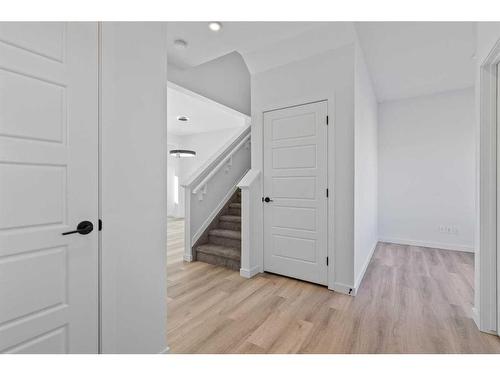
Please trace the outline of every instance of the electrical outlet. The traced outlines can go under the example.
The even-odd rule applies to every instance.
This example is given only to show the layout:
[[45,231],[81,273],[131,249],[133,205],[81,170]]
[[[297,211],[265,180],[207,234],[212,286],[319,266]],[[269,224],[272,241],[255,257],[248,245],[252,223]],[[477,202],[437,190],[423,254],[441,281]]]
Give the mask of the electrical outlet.
[[459,229],[458,231],[458,226],[454,225],[439,225],[438,229],[440,233],[448,234],[453,235],[458,235]]

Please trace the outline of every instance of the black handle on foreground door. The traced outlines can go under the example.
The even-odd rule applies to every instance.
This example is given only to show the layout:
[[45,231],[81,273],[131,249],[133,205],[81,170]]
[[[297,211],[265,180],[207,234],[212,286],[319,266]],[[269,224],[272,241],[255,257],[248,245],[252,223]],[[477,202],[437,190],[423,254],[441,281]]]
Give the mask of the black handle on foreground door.
[[268,197],[266,197],[262,200],[267,203],[274,201]]
[[86,235],[93,231],[93,226],[92,222],[88,221],[83,221],[79,223],[76,230],[62,233],[62,235],[66,235],[78,233],[82,235]]

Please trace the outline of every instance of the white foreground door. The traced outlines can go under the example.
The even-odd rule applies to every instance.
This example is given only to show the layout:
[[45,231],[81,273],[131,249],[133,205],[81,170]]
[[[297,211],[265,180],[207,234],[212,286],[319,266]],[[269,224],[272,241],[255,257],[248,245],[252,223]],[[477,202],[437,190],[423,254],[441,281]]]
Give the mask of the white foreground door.
[[269,202],[264,202],[264,270],[320,284],[327,284],[327,140],[327,102],[318,102],[264,113],[264,195]]
[[[500,129],[500,64],[497,64],[497,123],[497,154],[499,156],[500,144],[500,133],[498,129]],[[497,335],[500,336],[500,252],[497,244],[497,308]],[[497,197],[497,239],[500,233],[500,202]],[[500,189],[500,164],[498,161],[498,156],[497,157],[497,193]],[[498,198],[498,192],[497,195]]]
[[[97,23],[0,23],[0,353],[95,353],[98,349],[98,237],[97,228],[98,194],[97,31]],[[87,220],[93,223],[95,229],[86,235],[80,234],[62,235],[63,232],[74,230],[80,222]]]

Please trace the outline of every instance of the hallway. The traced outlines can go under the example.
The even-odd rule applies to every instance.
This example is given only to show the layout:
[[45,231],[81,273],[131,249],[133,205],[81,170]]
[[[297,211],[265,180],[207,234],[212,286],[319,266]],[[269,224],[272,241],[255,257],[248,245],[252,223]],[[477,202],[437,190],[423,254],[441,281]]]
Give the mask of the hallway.
[[183,221],[169,219],[168,234],[168,340],[172,353],[500,353],[500,338],[478,331],[471,317],[473,294],[473,255],[468,253],[380,243],[375,252],[358,294],[355,298],[330,291],[320,286],[271,274],[262,274],[248,280],[240,277],[238,273],[225,268],[199,262],[183,263]]

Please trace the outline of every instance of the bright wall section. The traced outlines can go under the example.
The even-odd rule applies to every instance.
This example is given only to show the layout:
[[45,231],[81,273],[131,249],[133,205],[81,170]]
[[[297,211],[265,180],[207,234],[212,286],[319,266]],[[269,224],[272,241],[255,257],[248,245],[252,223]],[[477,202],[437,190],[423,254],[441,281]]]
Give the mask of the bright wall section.
[[[498,274],[500,267],[500,259],[496,253],[496,235],[491,233],[489,229],[497,224],[491,216],[497,216],[495,210],[488,201],[492,183],[497,178],[491,171],[496,169],[495,163],[491,160],[492,148],[492,143],[489,138],[489,131],[481,127],[480,119],[481,93],[486,84],[481,79],[482,66],[490,53],[500,42],[500,22],[477,22],[475,95],[476,111],[475,123],[476,145],[476,217],[475,246],[475,299],[473,313],[474,320],[481,330],[488,331],[498,331],[497,324],[500,320],[500,286]],[[492,282],[497,279],[497,288],[492,287]]]
[[354,255],[355,289],[359,287],[372,256],[378,242],[378,105],[376,96],[374,92],[370,75],[367,68],[362,50],[356,46],[354,90],[355,109],[354,160],[355,179],[354,194]]
[[[333,196],[329,199],[328,236],[328,257],[334,262],[328,265],[328,288],[344,293],[356,294],[378,239],[377,185],[377,146],[377,101],[356,32],[351,23],[336,23],[304,34],[305,38],[283,42],[258,54],[243,55],[252,73],[251,87],[252,119],[252,170],[262,170],[262,151],[263,111],[323,100],[328,100],[328,113],[331,121],[328,133],[328,184]],[[253,250],[262,254],[263,242],[263,231],[258,229]],[[262,205],[256,203],[255,211],[260,213],[254,218],[256,225],[262,221]],[[300,44],[305,48],[296,48]],[[325,45],[331,48],[325,51]]]
[[378,179],[379,201],[379,240],[391,242],[465,251],[474,251],[475,193],[475,167],[474,92],[473,87],[434,95],[381,103],[379,107]]
[[233,52],[211,61],[188,69],[182,69],[174,65],[169,65],[168,72],[168,79],[170,81],[242,113],[250,115],[250,75],[247,66],[239,53]]
[[[252,170],[263,170],[263,112],[280,108],[323,100],[328,100],[328,111],[331,121],[328,136],[328,176],[329,186],[333,191],[329,204],[328,239],[329,244],[328,255],[333,262],[328,271],[328,288],[345,293],[354,288],[354,75],[354,46],[351,44],[299,60],[252,75]],[[254,251],[258,252],[260,257],[259,262],[263,265],[263,233],[261,224],[255,239]],[[262,220],[262,202],[255,202],[255,211],[260,213],[254,218],[256,227]]]
[[180,204],[180,196],[181,198],[179,182],[181,174],[181,163],[183,159],[170,156],[170,150],[181,149],[181,143],[178,136],[172,134],[168,134],[168,139],[167,150],[168,154],[167,159],[167,217],[182,218],[184,215],[183,210]]
[[165,123],[167,57],[166,44],[166,24],[162,22],[102,22],[102,32],[101,149],[101,202],[103,229],[100,233],[101,239],[101,353],[160,353],[167,351],[166,332],[166,254],[165,247],[167,239],[166,196],[166,149],[167,137]]
[[184,149],[196,151],[196,156],[192,158],[178,158],[169,156],[168,160],[167,175],[167,213],[169,217],[182,218],[185,216],[184,207],[184,188],[180,185],[192,175],[197,173],[201,169],[223,150],[225,149],[227,144],[232,142],[235,138],[239,136],[245,127],[237,127],[222,130],[186,135],[182,136],[169,134],[168,151],[175,149]]
[[[181,185],[191,177],[199,173],[227,148],[249,125],[250,120],[248,116],[212,99],[169,81],[167,85],[167,125],[168,141],[167,150],[182,149],[196,152],[195,157],[185,158],[178,158],[168,155],[167,170],[167,213],[169,217],[181,218],[185,216],[184,207],[184,190]],[[186,117],[188,121],[180,121],[179,117]],[[186,77],[193,78],[190,74],[186,73]]]

